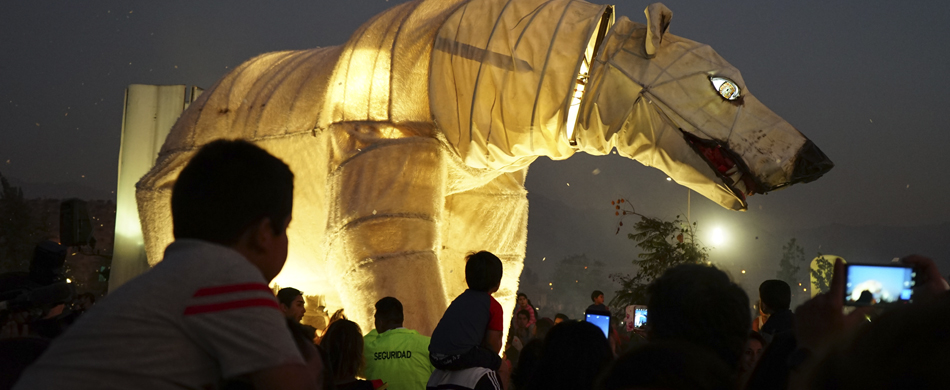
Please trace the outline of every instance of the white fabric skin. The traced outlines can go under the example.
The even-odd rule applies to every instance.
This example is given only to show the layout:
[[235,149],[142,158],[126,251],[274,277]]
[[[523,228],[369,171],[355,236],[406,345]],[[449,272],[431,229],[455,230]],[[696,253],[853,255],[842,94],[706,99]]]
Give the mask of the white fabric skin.
[[[740,150],[757,178],[777,185],[788,178],[796,150],[806,139],[746,93],[743,112],[710,112],[712,88],[705,74],[722,71],[746,90],[739,73],[708,47],[664,33],[670,16],[661,3],[649,7],[654,55],[635,59],[629,54],[643,51],[646,26],[621,19],[612,31],[613,7],[576,1],[418,0],[398,5],[365,23],[344,46],[262,54],[233,70],[192,104],[172,129],[154,167],[136,186],[149,262],[159,261],[162,249],[173,240],[169,196],[176,177],[197,149],[216,138],[247,138],[288,163],[295,174],[295,200],[288,261],[275,283],[300,288],[307,294],[326,294],[329,306],[339,305],[364,329],[372,329],[374,302],[385,296],[396,296],[405,306],[405,326],[429,336],[450,300],[465,290],[464,257],[469,251],[490,250],[504,261],[504,278],[495,297],[503,307],[513,307],[526,246],[527,204],[524,182],[528,167],[539,155],[564,160],[577,150],[604,155],[616,146],[621,154],[664,170],[674,179],[730,209],[746,207],[669,125],[670,121],[704,139],[738,139],[739,133],[703,132],[710,119],[696,120],[703,114],[727,124],[746,114],[776,125],[760,137],[781,147],[753,145]],[[691,74],[702,74],[703,95],[663,90],[656,80],[684,80]],[[571,102],[576,80],[584,64],[592,64],[584,102]],[[570,105],[580,108],[573,148],[566,129]],[[679,61],[683,52],[700,53],[702,61]]]

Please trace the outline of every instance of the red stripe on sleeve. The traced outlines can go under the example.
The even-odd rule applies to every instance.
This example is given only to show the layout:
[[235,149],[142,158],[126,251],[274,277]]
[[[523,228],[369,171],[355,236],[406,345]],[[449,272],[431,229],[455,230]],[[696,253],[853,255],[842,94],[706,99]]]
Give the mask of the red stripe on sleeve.
[[216,312],[249,307],[268,307],[280,310],[278,304],[274,299],[260,298],[255,298],[253,299],[245,299],[212,304],[188,306],[184,311],[184,315],[191,315]]
[[267,285],[260,283],[247,283],[243,284],[225,285],[220,286],[201,288],[192,297],[198,297],[216,295],[236,292],[251,291],[266,291],[272,294],[272,290]]

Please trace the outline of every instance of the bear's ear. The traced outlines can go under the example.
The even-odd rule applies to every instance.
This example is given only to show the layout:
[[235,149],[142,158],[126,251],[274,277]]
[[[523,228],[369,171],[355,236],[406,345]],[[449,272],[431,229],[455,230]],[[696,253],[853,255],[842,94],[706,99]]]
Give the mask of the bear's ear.
[[644,44],[646,54],[650,57],[655,57],[657,48],[662,41],[662,37],[668,30],[672,16],[672,11],[661,3],[653,3],[647,7],[644,11],[647,18],[647,32]]

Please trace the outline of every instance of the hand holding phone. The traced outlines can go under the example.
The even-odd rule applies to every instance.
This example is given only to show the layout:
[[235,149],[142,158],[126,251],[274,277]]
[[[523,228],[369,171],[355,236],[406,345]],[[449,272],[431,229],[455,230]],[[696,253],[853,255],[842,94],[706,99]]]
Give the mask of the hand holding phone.
[[950,290],[950,286],[947,281],[941,274],[935,263],[932,259],[918,255],[910,255],[902,258],[901,262],[908,265],[913,266],[917,273],[916,284],[914,290],[914,299],[920,301],[928,301]]
[[866,315],[873,309],[869,307],[860,307],[847,315],[843,314],[844,299],[846,279],[844,262],[840,258],[835,260],[830,288],[828,292],[820,294],[809,300],[795,310],[795,334],[799,348],[809,349],[815,351],[840,335],[842,331],[853,328],[859,324],[866,321]]

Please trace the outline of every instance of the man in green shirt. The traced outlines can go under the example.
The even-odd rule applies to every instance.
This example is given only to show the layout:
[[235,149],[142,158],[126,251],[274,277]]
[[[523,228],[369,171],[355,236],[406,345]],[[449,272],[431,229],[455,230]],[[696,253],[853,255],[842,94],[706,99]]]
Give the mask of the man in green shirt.
[[388,390],[424,389],[434,369],[429,360],[428,350],[430,338],[422,335],[415,331],[403,327],[403,308],[400,301],[392,297],[384,297],[375,304],[375,330],[364,336],[364,356],[366,361],[365,376],[368,380],[379,379],[388,384]]

